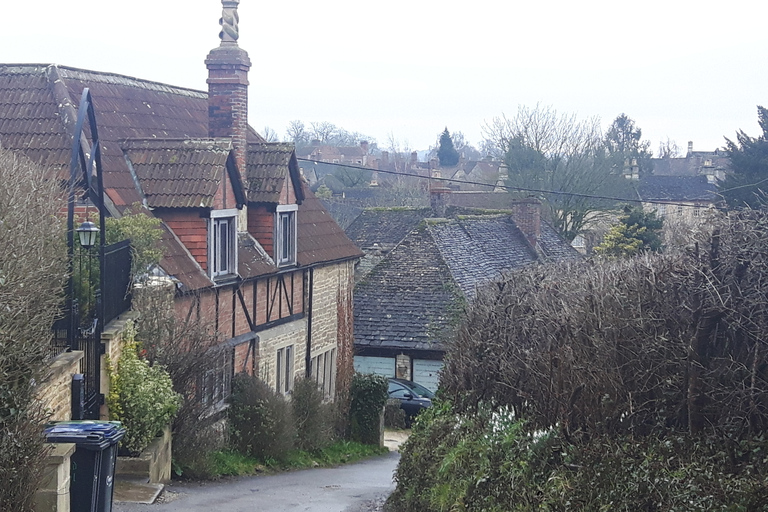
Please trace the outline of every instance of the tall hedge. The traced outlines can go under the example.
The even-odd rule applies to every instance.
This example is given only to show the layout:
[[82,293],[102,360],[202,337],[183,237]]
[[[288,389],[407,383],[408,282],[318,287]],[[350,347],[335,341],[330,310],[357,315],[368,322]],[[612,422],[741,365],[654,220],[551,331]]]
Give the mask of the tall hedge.
[[648,255],[620,261],[593,260],[549,266],[530,267],[479,292],[456,341],[449,349],[441,386],[463,406],[470,408],[482,399],[507,406],[542,429],[556,426],[569,436],[621,433],[646,435],[658,429],[692,433],[715,430],[736,440],[764,433],[768,425],[768,295],[768,216],[763,212],[747,212],[725,219],[709,238],[692,245],[688,251],[664,255]]
[[46,351],[49,346],[52,325],[62,299],[62,290],[66,275],[65,225],[59,214],[64,204],[58,181],[47,179],[44,170],[0,148],[0,278],[0,482],[0,510],[10,512],[25,512],[33,509],[33,500],[43,466],[44,446],[41,433],[46,416],[41,404],[36,399],[36,387],[44,377]]

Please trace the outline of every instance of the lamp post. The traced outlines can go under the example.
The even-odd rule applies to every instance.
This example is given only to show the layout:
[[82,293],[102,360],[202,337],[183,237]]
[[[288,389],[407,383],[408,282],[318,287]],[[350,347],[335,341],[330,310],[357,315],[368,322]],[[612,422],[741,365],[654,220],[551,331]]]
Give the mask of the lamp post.
[[76,231],[78,234],[80,245],[85,248],[89,249],[95,245],[97,236],[100,230],[95,224],[89,221],[84,221]]
[[[98,261],[100,270],[98,290],[103,290],[105,272],[104,261],[105,231],[105,215],[103,177],[101,161],[101,144],[99,139],[94,107],[89,89],[85,87],[82,91],[75,128],[73,134],[68,193],[67,216],[67,242],[70,270],[70,276],[67,292],[67,300],[69,313],[68,344],[70,350],[84,350],[83,365],[83,405],[79,410],[80,417],[95,419],[99,418],[99,407],[104,398],[100,393],[100,357],[103,347],[100,342],[104,314],[102,302],[97,294],[95,312],[89,307],[88,314],[95,313],[90,328],[83,330],[80,324],[73,276],[74,264],[74,236],[77,232],[80,244],[89,251],[96,243],[96,235],[100,233]],[[87,220],[78,229],[74,229],[76,191],[81,190],[84,185],[86,196],[99,210],[99,226]],[[86,137],[85,126],[87,122],[90,135],[90,142]],[[73,403],[73,419],[75,416],[75,408]],[[87,285],[90,291],[90,281]]]

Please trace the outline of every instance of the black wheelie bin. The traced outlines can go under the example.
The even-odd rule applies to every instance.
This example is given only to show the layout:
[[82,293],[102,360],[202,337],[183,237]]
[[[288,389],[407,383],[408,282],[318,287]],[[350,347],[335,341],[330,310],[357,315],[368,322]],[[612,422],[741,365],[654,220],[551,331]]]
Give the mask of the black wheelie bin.
[[114,473],[117,456],[117,446],[125,433],[125,429],[117,422],[83,420],[83,421],[57,422],[44,430],[48,443],[75,443],[76,449],[71,458],[70,491],[70,504],[72,512],[111,512],[114,486]]

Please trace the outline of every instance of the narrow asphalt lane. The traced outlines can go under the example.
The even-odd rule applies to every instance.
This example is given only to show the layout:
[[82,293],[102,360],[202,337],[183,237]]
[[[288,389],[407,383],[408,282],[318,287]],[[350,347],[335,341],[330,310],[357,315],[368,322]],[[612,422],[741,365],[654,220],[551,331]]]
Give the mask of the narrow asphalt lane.
[[385,455],[360,462],[331,468],[321,468],[289,472],[263,476],[246,477],[210,483],[173,483],[167,486],[169,502],[146,505],[127,503],[114,503],[113,512],[340,512],[355,512],[369,509],[371,501],[380,501],[394,489],[393,476],[399,460],[399,453],[391,452]]

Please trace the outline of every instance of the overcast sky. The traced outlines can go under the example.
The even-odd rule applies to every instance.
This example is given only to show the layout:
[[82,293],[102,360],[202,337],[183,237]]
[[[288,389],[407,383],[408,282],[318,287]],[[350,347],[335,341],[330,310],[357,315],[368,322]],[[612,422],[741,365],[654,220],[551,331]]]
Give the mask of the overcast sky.
[[[512,117],[520,104],[533,107],[538,103],[585,118],[598,116],[604,128],[622,111],[634,119],[656,151],[661,139],[672,138],[684,152],[688,140],[699,150],[714,150],[741,128],[753,135],[758,133],[756,105],[768,105],[768,33],[763,26],[768,5],[754,0],[709,1],[653,0],[626,2],[614,0],[540,0],[536,1],[476,0],[469,2],[426,0],[353,1],[349,0],[242,0],[240,7],[240,46],[247,50],[253,63],[249,76],[250,124],[261,132],[266,125],[283,137],[290,120],[328,121],[351,131],[365,132],[386,148],[390,134],[404,147],[423,150],[434,144],[443,127],[462,132],[475,145],[482,139],[482,125],[503,113]],[[127,75],[206,91],[204,57],[218,42],[221,0],[4,0],[0,12],[0,63],[51,63]]]

